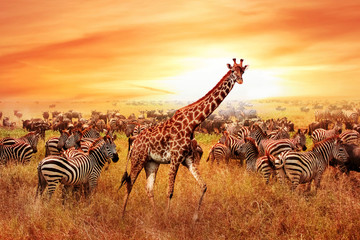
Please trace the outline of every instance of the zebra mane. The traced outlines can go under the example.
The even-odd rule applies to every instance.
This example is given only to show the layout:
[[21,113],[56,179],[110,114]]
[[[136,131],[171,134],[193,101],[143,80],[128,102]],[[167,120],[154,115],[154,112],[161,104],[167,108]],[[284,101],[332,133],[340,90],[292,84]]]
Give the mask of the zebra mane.
[[36,133],[37,132],[33,131],[31,132],[30,132],[23,136],[22,138],[26,138],[32,135],[35,135]]
[[105,139],[103,138],[106,138],[106,136],[104,137],[100,137],[93,142],[89,149],[89,153],[94,150],[99,143]]
[[329,142],[336,141],[336,140],[340,141],[340,139],[338,135],[337,135],[330,137],[314,144],[312,150],[314,150],[318,148],[324,144],[325,142]]

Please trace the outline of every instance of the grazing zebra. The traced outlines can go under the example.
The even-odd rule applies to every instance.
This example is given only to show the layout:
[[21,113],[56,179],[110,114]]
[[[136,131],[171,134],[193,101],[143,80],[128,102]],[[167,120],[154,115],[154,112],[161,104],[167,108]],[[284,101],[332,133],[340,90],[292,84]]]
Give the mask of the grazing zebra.
[[329,130],[327,130],[320,128],[313,131],[311,136],[314,143],[316,143],[326,139],[332,137],[341,133],[341,127],[337,125],[335,125],[333,129]]
[[231,150],[225,145],[221,143],[215,143],[210,150],[209,155],[206,161],[207,163],[210,159],[211,163],[213,163],[215,159],[218,164],[221,162],[229,163],[229,160],[231,156]]
[[66,130],[62,130],[61,133],[62,134],[58,137],[53,137],[47,140],[46,144],[45,145],[45,157],[52,155],[60,155],[64,146],[65,142],[70,135],[70,133]]
[[240,148],[243,143],[244,145],[244,140],[241,140],[236,137],[232,136],[226,131],[224,131],[223,134],[224,135],[220,138],[219,143],[221,143],[228,147],[230,150],[230,154],[231,152],[230,158],[237,159],[241,160],[240,161],[240,165],[244,164],[243,163],[243,158],[240,154]]
[[275,165],[274,165],[276,158],[273,156],[267,153],[265,156],[262,156],[256,159],[256,171],[262,175],[268,185],[271,176],[275,176]]
[[237,133],[237,137],[242,140],[243,139],[244,139],[250,135],[250,132],[249,128],[245,126],[241,126]]
[[246,166],[246,170],[251,171],[256,171],[256,161],[259,156],[259,151],[258,146],[256,142],[253,138],[248,137],[244,139],[245,143],[241,145],[240,150],[241,155],[244,155],[245,159]]
[[268,134],[268,138],[271,139],[278,140],[276,139],[281,139],[290,138],[290,135],[286,128],[278,128],[278,129],[273,131]]
[[43,159],[38,166],[38,185],[36,195],[42,195],[47,185],[48,187],[48,194],[50,199],[58,184],[73,185],[89,184],[89,193],[97,186],[97,182],[103,167],[109,158],[111,158],[113,162],[117,162],[119,158],[113,140],[110,136],[106,135],[105,137],[97,139],[93,144],[89,152],[82,154],[74,154],[68,158],[64,156],[50,156]]
[[300,184],[304,183],[308,183],[308,190],[310,190],[312,180],[314,180],[316,185],[316,189],[319,188],[322,175],[329,163],[334,158],[344,163],[347,159],[348,155],[344,147],[340,143],[340,138],[336,137],[331,137],[315,144],[312,150],[307,152],[298,152],[290,151],[281,153],[278,157],[275,162],[276,169],[283,171],[287,178],[291,181],[293,191]]
[[149,127],[147,125],[137,124],[134,128],[132,134],[134,136],[136,136],[140,134],[140,132],[141,132],[147,128]]
[[82,137],[85,138],[98,138],[100,137],[100,133],[95,129],[93,127],[90,127],[86,128],[86,129],[82,131]]
[[342,143],[351,144],[358,144],[358,142],[360,134],[355,130],[347,130],[343,132],[339,135],[340,140],[341,138]]
[[279,155],[281,152],[293,150],[300,150],[299,146],[295,139],[280,139],[276,140],[272,139],[266,139],[261,141],[259,146],[260,156],[264,156],[267,151],[270,155],[276,156],[275,157]]
[[259,147],[261,141],[265,139],[268,139],[266,132],[264,132],[258,124],[253,124],[250,130],[250,133],[249,137],[253,138],[256,142],[256,143]]
[[33,152],[32,147],[28,144],[24,142],[17,142],[17,143],[10,145],[5,145],[2,143],[0,143],[0,162],[3,164],[7,164],[10,160],[14,160],[19,162],[21,163],[25,163],[29,162],[31,157],[32,157]]
[[5,145],[11,145],[17,143],[22,142],[26,143],[30,145],[33,151],[33,153],[36,153],[37,151],[37,146],[40,135],[40,134],[34,131],[33,131],[20,138],[16,139],[16,138],[7,137],[0,140],[0,144],[1,143]]

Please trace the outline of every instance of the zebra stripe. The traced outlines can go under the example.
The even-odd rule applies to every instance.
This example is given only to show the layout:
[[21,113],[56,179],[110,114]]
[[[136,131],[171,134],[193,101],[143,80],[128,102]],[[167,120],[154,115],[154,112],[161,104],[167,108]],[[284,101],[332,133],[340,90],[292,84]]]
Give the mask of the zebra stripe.
[[240,154],[240,146],[244,144],[244,140],[241,140],[234,136],[231,136],[226,130],[224,133],[223,131],[223,136],[220,138],[219,143],[221,143],[228,147],[230,150],[230,154],[231,152],[230,158],[236,159],[240,159],[240,163],[241,165],[243,164],[242,161],[243,160],[241,155]]
[[48,187],[48,194],[50,199],[59,183],[66,185],[76,185],[88,183],[90,192],[95,188],[102,169],[109,158],[111,158],[113,162],[117,162],[119,158],[116,151],[116,147],[111,137],[105,136],[104,138],[100,138],[96,140],[88,153],[80,154],[71,154],[67,155],[69,158],[65,156],[50,156],[43,159],[38,166],[38,186],[36,196],[40,193],[41,196],[47,185]]
[[358,132],[354,130],[347,130],[343,132],[339,135],[339,137],[342,143],[351,144],[358,144],[358,140],[360,135],[359,132]]
[[260,155],[263,156],[264,156],[267,151],[270,155],[277,156],[282,152],[287,151],[298,149],[296,145],[296,143],[294,139],[281,139],[277,140],[269,139],[265,139],[267,140],[262,140],[259,147]]
[[265,139],[267,139],[267,135],[261,128],[258,124],[254,124],[254,126],[253,124],[250,130],[250,134],[249,136],[255,140],[257,145],[259,146],[261,141]]
[[0,144],[0,162],[6,165],[9,161],[13,160],[17,161],[21,163],[25,163],[29,162],[31,157],[32,157],[33,152],[32,147],[28,144],[24,142],[20,142],[10,145],[8,145]]
[[0,144],[1,143],[5,145],[14,145],[12,144],[23,142],[28,144],[32,147],[33,151],[33,153],[36,153],[37,151],[37,146],[40,135],[40,134],[34,131],[33,131],[20,138],[16,139],[16,138],[7,137],[0,140]]
[[265,156],[259,157],[256,161],[256,171],[262,175],[268,185],[271,176],[275,176],[275,165],[274,167],[275,159],[276,159],[274,156],[267,154]]
[[259,155],[259,150],[255,140],[251,138],[244,138],[245,142],[240,148],[241,155],[244,155],[245,158],[246,168],[247,171],[255,171],[256,169],[256,161]]
[[243,139],[244,139],[250,135],[250,132],[249,128],[245,126],[241,126],[237,133],[237,137],[242,140]]
[[207,163],[210,159],[211,163],[213,163],[215,159],[218,164],[221,162],[229,163],[229,160],[231,156],[231,150],[225,145],[221,143],[215,143],[210,150],[209,155],[206,161]]
[[331,137],[314,145],[313,150],[306,152],[296,152],[292,151],[284,152],[278,156],[275,162],[276,169],[282,170],[284,173],[290,180],[292,184],[292,189],[295,189],[299,184],[304,183],[308,183],[308,190],[310,190],[312,180],[314,180],[317,188],[319,187],[322,175],[328,165],[330,160],[334,158],[338,160],[343,162],[347,160],[348,155],[344,147],[340,145],[340,139],[337,137]]

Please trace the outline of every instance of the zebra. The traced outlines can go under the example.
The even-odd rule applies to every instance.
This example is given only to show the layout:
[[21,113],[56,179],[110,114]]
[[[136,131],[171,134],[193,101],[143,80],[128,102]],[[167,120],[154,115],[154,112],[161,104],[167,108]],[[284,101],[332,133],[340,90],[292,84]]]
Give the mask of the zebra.
[[226,131],[224,131],[223,134],[224,135],[220,138],[219,143],[221,143],[228,147],[230,150],[230,158],[237,159],[241,160],[240,161],[240,165],[243,165],[243,158],[240,153],[240,148],[243,143],[244,145],[244,140],[241,140],[234,136],[232,136]]
[[93,127],[90,127],[86,128],[86,129],[82,131],[82,137],[85,138],[98,138],[100,137],[100,133],[95,129]]
[[250,133],[249,137],[253,138],[256,142],[256,143],[259,147],[261,141],[265,139],[268,139],[266,132],[264,132],[258,124],[253,124],[250,129]]
[[340,140],[341,138],[342,143],[351,144],[358,144],[358,142],[360,134],[355,130],[347,130],[343,132],[339,135]]
[[60,155],[64,146],[64,144],[66,140],[70,135],[69,131],[65,130],[62,130],[61,133],[62,134],[58,137],[51,137],[50,140],[49,138],[45,144],[45,157],[52,155]]
[[283,127],[279,128],[278,129],[273,131],[268,134],[268,138],[271,139],[277,140],[278,139],[290,138],[290,136],[289,132],[288,132],[286,127],[282,128]]
[[90,193],[96,188],[99,176],[103,167],[110,157],[114,163],[120,160],[116,151],[116,146],[110,136],[106,135],[106,136],[98,138],[93,144],[89,152],[82,154],[75,154],[71,157],[67,158],[64,156],[52,156],[46,157],[38,164],[38,185],[36,193],[36,198],[40,193],[40,197],[48,185],[48,195],[50,200],[56,188],[62,182],[65,186],[69,185],[76,186],[74,185],[88,184]]
[[256,142],[253,138],[248,137],[244,139],[245,143],[241,145],[240,149],[239,150],[242,156],[243,155],[245,157],[246,169],[248,171],[255,171],[256,169],[256,161],[259,156],[260,152],[259,151],[258,146]]
[[278,157],[275,162],[276,169],[283,171],[285,176],[291,181],[292,185],[292,190],[295,190],[299,184],[308,183],[308,187],[307,190],[309,191],[311,187],[311,183],[314,179],[316,185],[316,189],[320,188],[320,183],[322,175],[331,160],[334,158],[342,162],[346,162],[348,155],[344,147],[341,145],[339,137],[335,136],[336,137],[331,137],[324,140],[315,144],[312,150],[307,152],[299,152],[289,151],[281,153]]
[[32,147],[28,144],[24,142],[17,142],[17,143],[10,145],[5,145],[2,143],[0,143],[0,162],[4,164],[6,164],[11,160],[15,160],[21,163],[25,163],[29,162],[31,157],[32,157],[33,151]]
[[138,135],[144,130],[148,128],[148,127],[147,125],[137,124],[134,128],[132,134],[133,136],[137,136]]
[[229,163],[229,160],[231,156],[231,150],[225,145],[221,143],[215,143],[211,148],[207,159],[206,161],[207,163],[210,159],[211,163],[213,163],[215,159],[218,164],[221,162]]
[[271,176],[275,176],[276,172],[275,171],[275,165],[274,165],[276,158],[268,153],[264,156],[262,156],[256,159],[256,171],[261,174],[264,179],[265,179],[267,185],[269,183],[270,179]]
[[341,126],[337,125],[335,125],[333,129],[329,130],[327,130],[320,128],[313,131],[311,136],[314,143],[316,143],[326,139],[334,136],[338,134],[341,134]]
[[38,139],[39,141],[40,134],[34,131],[30,132],[21,138],[16,139],[16,138],[7,137],[0,140],[0,143],[2,143],[5,145],[12,145],[16,143],[22,142],[26,143],[30,145],[33,151],[33,153],[36,153],[37,151]]
[[242,140],[243,139],[249,136],[250,135],[250,131],[248,127],[245,126],[241,126],[238,131],[237,133],[237,137]]

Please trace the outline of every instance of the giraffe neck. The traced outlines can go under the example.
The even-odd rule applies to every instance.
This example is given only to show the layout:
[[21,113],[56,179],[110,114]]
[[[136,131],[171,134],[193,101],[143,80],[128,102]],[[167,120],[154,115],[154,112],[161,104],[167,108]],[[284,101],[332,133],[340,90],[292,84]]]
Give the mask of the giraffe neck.
[[197,101],[185,107],[181,108],[178,112],[184,114],[189,121],[188,125],[190,125],[191,130],[195,130],[195,128],[203,122],[209,115],[215,111],[215,110],[221,103],[230,92],[236,83],[236,79],[232,72],[228,70],[228,73],[219,81],[217,85],[204,96]]

